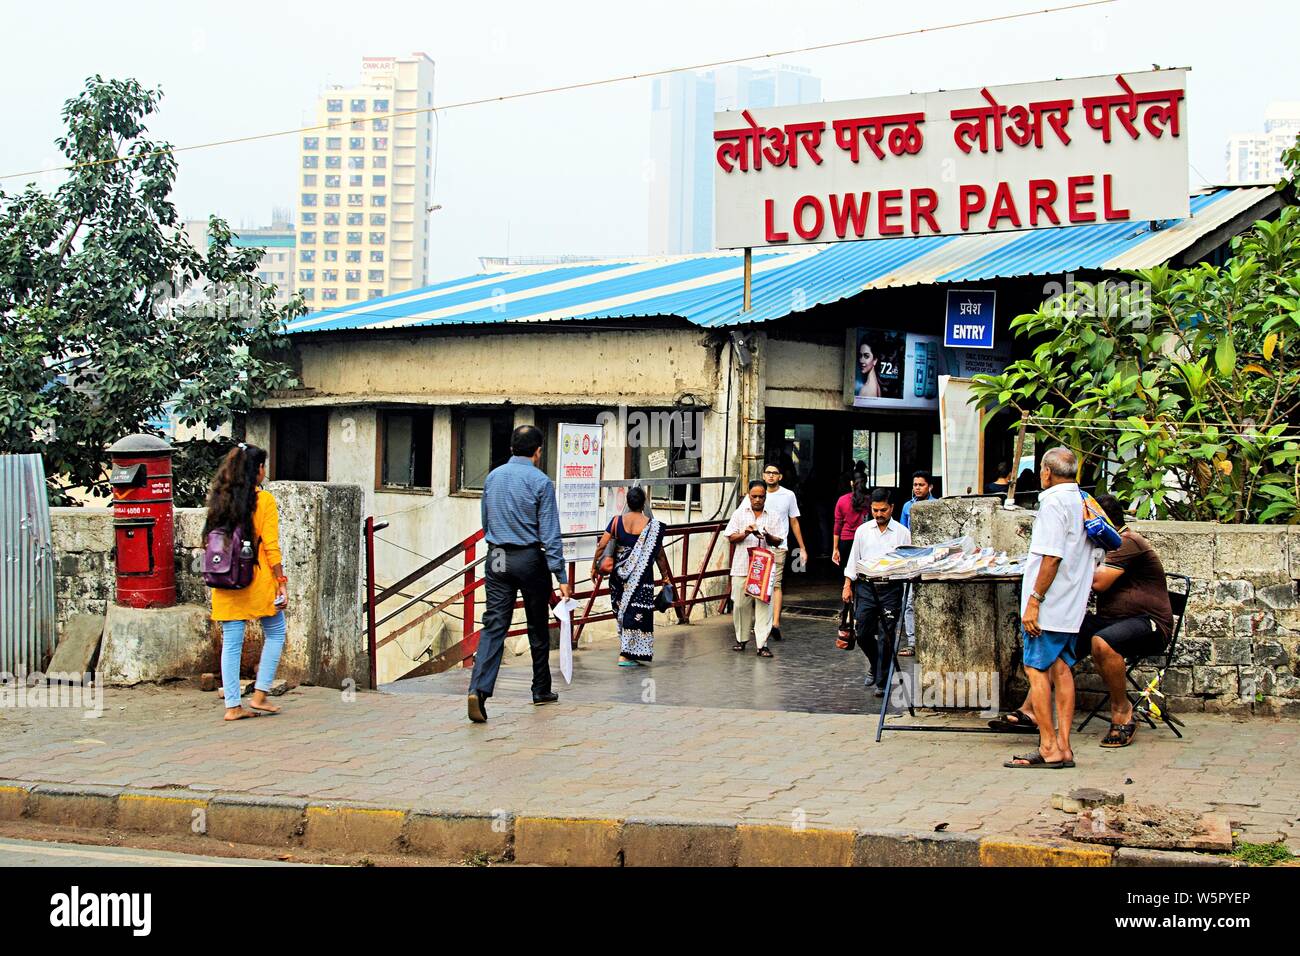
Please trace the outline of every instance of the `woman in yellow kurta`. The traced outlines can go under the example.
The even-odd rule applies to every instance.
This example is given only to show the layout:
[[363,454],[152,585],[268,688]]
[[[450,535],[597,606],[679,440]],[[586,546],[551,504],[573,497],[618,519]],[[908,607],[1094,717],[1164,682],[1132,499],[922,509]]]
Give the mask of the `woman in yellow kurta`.
[[[284,645],[286,629],[284,611],[287,606],[287,579],[284,575],[279,544],[278,511],[274,497],[260,487],[266,477],[266,450],[242,443],[228,453],[217,472],[208,495],[208,513],[204,531],[204,540],[211,529],[241,527],[244,540],[256,541],[257,560],[251,584],[239,590],[212,588],[212,620],[222,623],[222,677],[226,708],[226,721],[280,712],[267,699]],[[253,694],[247,710],[240,705],[240,666],[246,621],[259,617],[265,636]]]

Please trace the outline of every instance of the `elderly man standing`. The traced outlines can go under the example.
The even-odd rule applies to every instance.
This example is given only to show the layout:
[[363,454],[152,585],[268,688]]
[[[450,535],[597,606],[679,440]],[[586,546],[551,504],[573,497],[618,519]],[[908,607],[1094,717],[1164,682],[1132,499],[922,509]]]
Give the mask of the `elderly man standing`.
[[555,702],[559,696],[552,692],[549,664],[549,599],[551,592],[550,573],[557,579],[562,599],[572,594],[566,571],[554,484],[540,467],[543,443],[542,432],[533,425],[518,426],[511,435],[511,459],[489,473],[485,482],[481,506],[482,527],[489,547],[485,575],[486,605],[481,635],[468,694],[468,717],[475,724],[487,721],[486,699],[492,695],[518,593],[522,592],[533,668],[532,697],[535,706]]
[[[770,658],[774,655],[767,645],[773,624],[773,604],[746,593],[745,585],[749,570],[749,547],[775,548],[785,543],[783,519],[775,517],[766,510],[767,486],[763,480],[750,481],[747,497],[733,514],[724,532],[728,540],[735,545],[731,567],[733,620],[735,632],[734,651],[744,652],[752,626],[759,657]],[[782,529],[782,534],[775,533],[778,527]]]
[[[1040,470],[1041,491],[1025,569],[1021,603],[1023,663],[1029,682],[1032,711],[1039,724],[1040,747],[1035,752],[1019,755],[1004,763],[1005,767],[1058,769],[1075,766],[1069,738],[1075,702],[1075,690],[1071,668],[1075,662],[1074,650],[1085,615],[1095,567],[1095,550],[1085,531],[1081,496],[1076,480],[1079,464],[1073,452],[1060,446],[1045,453]],[[1044,717],[1050,714],[1054,687],[1057,727]]]

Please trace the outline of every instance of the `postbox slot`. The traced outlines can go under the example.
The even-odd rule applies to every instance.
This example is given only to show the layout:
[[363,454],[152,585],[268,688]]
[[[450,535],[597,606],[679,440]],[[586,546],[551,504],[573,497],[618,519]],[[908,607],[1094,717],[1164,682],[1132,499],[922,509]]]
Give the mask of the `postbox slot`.
[[145,485],[147,478],[146,463],[140,462],[135,464],[114,466],[110,476],[110,485],[115,488],[137,488]]
[[153,534],[156,521],[152,518],[142,518],[120,519],[114,522],[117,551],[117,574],[122,575],[145,575],[152,574],[154,570],[153,547]]

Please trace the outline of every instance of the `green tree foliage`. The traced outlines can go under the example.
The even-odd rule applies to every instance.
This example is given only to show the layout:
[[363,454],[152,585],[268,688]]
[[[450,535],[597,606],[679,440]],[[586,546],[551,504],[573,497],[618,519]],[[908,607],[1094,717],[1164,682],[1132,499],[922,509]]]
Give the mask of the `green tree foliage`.
[[[266,392],[294,384],[284,358],[284,323],[305,311],[300,301],[279,309],[273,303],[274,290],[256,276],[261,250],[232,248],[232,233],[221,219],[209,220],[210,247],[196,251],[185,238],[170,195],[176,171],[175,155],[164,145],[148,141],[145,120],[157,110],[162,93],[131,80],[106,80],[96,75],[62,109],[66,132],[56,143],[72,168],[61,186],[48,193],[31,184],[20,193],[0,195],[0,452],[43,454],[52,503],[69,503],[68,492],[81,487],[100,497],[108,496],[105,448],[120,437],[137,432],[159,433],[151,422],[165,421],[171,409],[188,428],[214,430],[236,421]],[[177,504],[199,504],[222,443],[199,439],[178,444],[175,466]]]
[[[1280,184],[1293,199],[1274,221],[1261,221],[1232,241],[1229,258],[1221,267],[1202,263],[1180,270],[1164,267],[1130,272],[1131,282],[1077,283],[1011,323],[1014,333],[1037,341],[1031,358],[1013,362],[1001,376],[975,376],[976,401],[986,410],[1011,409],[1023,413],[1041,438],[1071,447],[1081,454],[1084,477],[1137,504],[1139,516],[1231,522],[1300,522],[1300,230],[1300,213],[1291,184]],[[1293,173],[1300,170],[1300,142],[1285,157]]]

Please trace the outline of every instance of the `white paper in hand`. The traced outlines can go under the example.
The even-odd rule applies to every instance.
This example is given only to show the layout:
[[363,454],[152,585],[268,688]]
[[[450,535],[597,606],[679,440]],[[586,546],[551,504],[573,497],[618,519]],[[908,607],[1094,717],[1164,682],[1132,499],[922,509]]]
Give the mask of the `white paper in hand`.
[[571,684],[573,668],[572,630],[571,611],[577,605],[577,601],[571,597],[558,602],[551,611],[560,623],[559,647],[560,653],[560,670],[567,684]]

